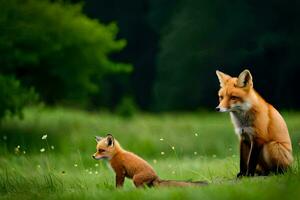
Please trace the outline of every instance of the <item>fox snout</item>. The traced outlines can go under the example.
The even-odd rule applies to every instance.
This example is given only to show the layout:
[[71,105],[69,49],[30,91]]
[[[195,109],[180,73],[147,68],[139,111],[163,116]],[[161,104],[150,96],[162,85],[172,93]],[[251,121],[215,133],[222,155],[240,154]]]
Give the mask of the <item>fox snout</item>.
[[93,159],[97,160],[101,159],[101,156],[96,156],[94,153],[92,156]]
[[[96,160],[100,159],[99,156],[100,155],[96,155],[98,154],[96,153],[92,155],[92,158]],[[100,157],[101,157],[102,156],[100,156]]]
[[228,108],[224,108],[220,106],[218,106],[214,109],[218,112],[227,112],[230,110]]
[[107,155],[105,155],[96,153],[92,155],[92,158],[96,160],[102,160],[100,159],[111,158]]

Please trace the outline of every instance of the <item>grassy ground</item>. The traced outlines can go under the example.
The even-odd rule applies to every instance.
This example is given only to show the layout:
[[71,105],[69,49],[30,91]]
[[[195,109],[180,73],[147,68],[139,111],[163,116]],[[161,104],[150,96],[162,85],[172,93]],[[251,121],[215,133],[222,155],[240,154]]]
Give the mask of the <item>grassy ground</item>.
[[[188,199],[196,198],[209,199],[283,199],[294,199],[300,196],[300,175],[298,162],[300,134],[300,114],[294,113],[283,113],[288,124],[294,147],[295,162],[292,169],[287,174],[280,176],[245,178],[238,180],[234,177],[238,170],[238,161],[237,140],[233,132],[229,117],[225,114],[202,113],[186,114],[162,114],[158,115],[138,114],[129,120],[114,115],[103,113],[98,114],[64,109],[32,108],[26,110],[24,120],[14,119],[7,119],[2,123],[0,135],[0,198],[20,198],[24,199],[41,198],[76,198],[85,199],[109,197],[111,199],[138,199],[142,198],[149,199],[157,198]],[[94,135],[104,135],[110,132],[119,140],[123,147],[140,155],[151,163],[161,178],[185,180],[206,180],[211,184],[201,188],[191,188],[135,189],[130,181],[126,181],[124,189],[114,189],[114,175],[105,162],[92,160],[91,156],[95,149]],[[46,139],[42,139],[42,135],[47,135]]]

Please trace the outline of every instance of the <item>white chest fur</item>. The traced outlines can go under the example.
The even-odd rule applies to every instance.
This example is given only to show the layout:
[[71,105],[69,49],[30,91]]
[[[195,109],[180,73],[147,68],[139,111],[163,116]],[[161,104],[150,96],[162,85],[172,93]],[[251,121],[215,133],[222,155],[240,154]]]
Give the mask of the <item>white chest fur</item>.
[[254,135],[253,121],[251,116],[246,112],[230,112],[231,119],[235,129],[235,133],[240,137],[242,133],[249,135]]

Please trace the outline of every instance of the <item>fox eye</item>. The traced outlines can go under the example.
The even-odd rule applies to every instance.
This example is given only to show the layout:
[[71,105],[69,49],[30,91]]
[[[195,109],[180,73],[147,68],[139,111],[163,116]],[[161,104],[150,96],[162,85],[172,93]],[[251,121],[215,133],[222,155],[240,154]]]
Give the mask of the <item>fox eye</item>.
[[99,149],[98,152],[101,153],[106,151],[103,149]]
[[224,97],[221,95],[219,96],[219,100],[223,100]]
[[240,98],[236,96],[231,96],[230,100],[231,99],[232,100],[236,100]]

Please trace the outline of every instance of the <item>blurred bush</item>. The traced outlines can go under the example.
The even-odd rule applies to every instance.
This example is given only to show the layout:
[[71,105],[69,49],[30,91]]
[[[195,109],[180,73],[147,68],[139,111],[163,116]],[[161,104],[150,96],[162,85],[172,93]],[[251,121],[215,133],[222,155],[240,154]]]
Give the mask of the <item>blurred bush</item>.
[[[69,104],[81,105],[85,105],[89,103],[89,97],[94,94],[99,93],[99,84],[104,75],[110,73],[129,72],[131,69],[131,65],[112,61],[109,57],[111,53],[120,51],[127,45],[125,40],[116,40],[118,29],[115,23],[104,25],[98,21],[90,19],[83,14],[81,5],[65,3],[61,1],[35,0],[11,0],[9,1],[1,0],[0,3],[1,10],[0,15],[0,66],[1,64],[0,73],[4,76],[13,75],[20,80],[22,85],[29,86],[33,86],[40,95],[42,100],[50,104],[65,102]],[[0,96],[1,100],[5,96]]]
[[7,115],[17,115],[22,118],[22,112],[23,107],[31,103],[35,102],[38,98],[38,97],[33,88],[28,89],[24,88],[20,85],[20,82],[12,77],[5,77],[1,75],[0,76],[0,89],[1,87],[0,94],[0,119]]
[[133,117],[133,116],[137,111],[138,110],[136,105],[134,101],[131,97],[124,97],[120,103],[116,108],[116,113],[123,117],[128,118]]

